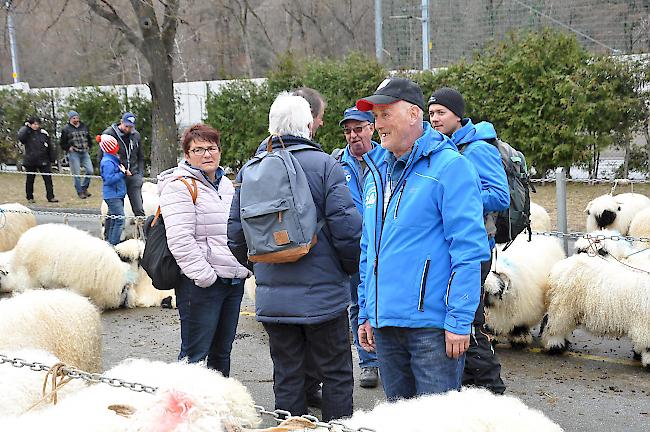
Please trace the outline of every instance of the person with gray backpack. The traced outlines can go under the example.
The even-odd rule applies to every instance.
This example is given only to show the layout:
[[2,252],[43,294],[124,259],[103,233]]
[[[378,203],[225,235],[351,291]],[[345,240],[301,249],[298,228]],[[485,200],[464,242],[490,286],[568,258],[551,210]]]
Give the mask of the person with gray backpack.
[[294,415],[307,414],[307,403],[304,388],[307,358],[313,359],[315,370],[323,384],[322,416],[325,421],[350,416],[353,411],[353,379],[347,310],[350,300],[349,277],[358,271],[360,251],[361,219],[346,185],[345,174],[336,160],[322,150],[320,145],[310,140],[310,129],[313,119],[308,101],[301,97],[282,92],[273,103],[269,115],[269,138],[264,148],[241,168],[236,180],[237,187],[232,203],[228,225],[228,246],[239,262],[253,270],[256,277],[256,316],[267,332],[274,369],[275,408],[289,411]]
[[[491,123],[485,122],[474,124],[470,118],[465,118],[465,104],[462,95],[455,89],[443,87],[433,92],[428,102],[428,110],[432,127],[443,134],[449,136],[461,153],[471,162],[479,176],[481,187],[481,195],[485,223],[490,249],[494,249],[497,235],[496,213],[510,208],[510,195],[508,181],[498,147],[493,143],[497,138],[496,131]],[[505,386],[500,375],[501,365],[484,330],[485,323],[483,297],[483,284],[491,268],[492,258],[481,263],[481,298],[472,327],[472,335],[466,356],[463,378],[463,385],[471,385],[484,387],[499,395],[505,392]]]

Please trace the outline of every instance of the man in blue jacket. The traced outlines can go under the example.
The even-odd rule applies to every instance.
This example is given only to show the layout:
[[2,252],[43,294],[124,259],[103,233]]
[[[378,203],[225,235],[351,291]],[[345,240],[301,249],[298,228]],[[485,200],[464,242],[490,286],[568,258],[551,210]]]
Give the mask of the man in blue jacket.
[[[480,178],[484,218],[490,249],[494,249],[496,228],[494,221],[496,212],[507,209],[511,203],[507,179],[497,147],[490,142],[496,139],[496,131],[491,123],[485,122],[473,124],[471,118],[464,118],[465,103],[461,93],[454,89],[444,87],[435,91],[430,97],[428,110],[432,127],[450,138],[466,158],[472,163]],[[480,302],[475,316],[470,344],[466,357],[463,385],[471,385],[484,387],[499,395],[506,390],[500,375],[501,365],[484,330],[485,321],[482,289]],[[481,264],[481,288],[491,268],[491,258]]]
[[377,351],[384,390],[389,399],[406,398],[460,388],[464,364],[464,354],[469,345],[471,326],[480,298],[480,264],[489,258],[489,248],[485,232],[478,176],[468,160],[460,155],[452,141],[423,122],[424,100],[421,88],[412,81],[402,78],[390,78],[383,81],[373,95],[357,101],[356,107],[363,111],[372,110],[382,146],[388,151],[384,157],[363,156],[371,171],[364,182],[364,224],[362,229],[359,298],[359,341],[365,349]]
[[[336,157],[342,165],[346,175],[346,181],[356,207],[363,215],[363,183],[369,172],[368,166],[363,159],[363,155],[370,153],[378,157],[386,152],[382,147],[372,140],[375,129],[374,124],[374,117],[370,111],[360,111],[355,107],[350,107],[344,111],[343,119],[339,123],[343,130],[347,145]],[[349,311],[350,324],[354,338],[354,342],[359,356],[359,366],[361,370],[360,386],[364,388],[375,388],[378,384],[378,361],[375,353],[365,351],[358,342],[358,316],[359,310],[357,293],[360,280],[358,273],[350,277],[351,301]]]

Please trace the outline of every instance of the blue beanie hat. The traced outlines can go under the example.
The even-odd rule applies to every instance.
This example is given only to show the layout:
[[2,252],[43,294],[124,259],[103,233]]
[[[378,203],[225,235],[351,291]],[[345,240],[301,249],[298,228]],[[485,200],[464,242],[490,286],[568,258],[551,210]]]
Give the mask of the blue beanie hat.
[[78,112],[72,110],[67,113],[68,117],[68,120],[76,116],[79,117],[79,116]]

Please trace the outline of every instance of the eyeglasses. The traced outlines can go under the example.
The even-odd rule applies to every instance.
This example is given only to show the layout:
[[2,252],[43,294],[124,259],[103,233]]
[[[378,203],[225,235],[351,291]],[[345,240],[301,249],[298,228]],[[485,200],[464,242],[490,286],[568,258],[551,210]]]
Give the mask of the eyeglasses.
[[343,128],[343,133],[346,135],[350,135],[353,130],[355,133],[356,134],[360,134],[363,130],[363,128],[370,125],[372,123],[367,123],[365,124],[360,126],[356,126],[352,128]]
[[212,146],[210,147],[198,147],[190,150],[192,153],[198,156],[204,156],[207,151],[211,154],[213,154],[219,151],[219,148],[216,146]]

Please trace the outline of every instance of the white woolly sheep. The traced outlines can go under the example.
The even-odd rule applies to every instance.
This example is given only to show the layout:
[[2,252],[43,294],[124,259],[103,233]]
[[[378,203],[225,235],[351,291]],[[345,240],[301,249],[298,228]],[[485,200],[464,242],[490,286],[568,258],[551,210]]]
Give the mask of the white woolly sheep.
[[0,253],[0,293],[7,292],[11,292],[11,289],[3,283],[3,278],[6,278],[10,271],[10,265],[13,255],[13,250]]
[[[628,232],[628,236],[638,238],[650,238],[650,208],[646,208],[635,215],[630,224]],[[634,246],[639,249],[643,248],[644,249],[650,247],[650,243],[646,242],[637,241]]]
[[618,231],[610,229],[603,229],[588,233],[591,238],[586,238],[582,237],[576,240],[573,251],[577,254],[583,253],[592,256],[598,255],[604,257],[610,257],[619,260],[625,259],[634,251],[632,243],[624,240],[612,240],[611,237],[622,237]]
[[32,288],[66,288],[90,298],[100,309],[114,309],[122,306],[133,307],[133,285],[136,275],[128,264],[123,263],[110,245],[84,231],[62,224],[43,224],[32,228],[23,234],[15,248],[11,262],[9,274],[2,278],[2,284],[15,291],[22,291]]
[[133,272],[137,273],[137,278],[134,287],[134,303],[135,307],[145,307],[160,306],[168,308],[176,308],[176,300],[174,290],[159,290],[154,287],[151,279],[140,264],[145,244],[142,240],[131,239],[115,245],[115,250],[122,261],[128,263],[131,267]]
[[110,432],[163,430],[167,432],[218,432],[256,426],[260,420],[254,407],[254,402],[245,387],[235,379],[225,378],[219,373],[198,364],[174,363],[170,364],[139,359],[128,359],[107,372],[105,376],[157,387],[156,393],[134,392],[124,388],[117,388],[99,383],[77,392],[56,405],[35,413],[16,418],[0,418],[0,429],[14,432],[40,430],[61,431],[102,431]]
[[547,232],[552,229],[552,225],[550,217],[547,211],[541,206],[531,201],[530,205],[531,215],[530,214],[531,228],[532,231],[543,232]]
[[66,364],[73,367],[93,372],[101,371],[101,323],[99,311],[87,299],[67,290],[31,290],[0,301],[0,352],[25,348],[40,349],[52,354]]
[[640,211],[646,208],[650,207],[650,199],[644,195],[635,193],[624,193],[613,196],[609,194],[600,196],[589,202],[585,210],[587,215],[586,224],[586,228],[587,232],[592,232],[601,229],[613,229],[624,235],[628,234],[630,224],[635,215]]
[[650,367],[650,277],[647,271],[633,270],[618,262],[614,262],[602,257],[595,257],[580,253],[561,261],[554,266],[549,277],[549,297],[548,322],[542,337],[543,344],[550,353],[562,352],[568,348],[568,339],[575,328],[582,324],[589,331],[597,335],[617,337],[626,335],[632,340],[634,352],[640,354],[643,366]]
[[490,272],[484,284],[485,298],[486,326],[500,339],[505,339],[511,343],[514,348],[532,343],[530,329],[539,323],[546,311],[546,295],[548,274],[555,263],[565,258],[564,251],[558,239],[534,235],[530,243],[522,236],[516,238],[510,247],[504,251],[498,250]]
[[[43,398],[43,389],[44,381],[47,375],[47,371],[41,371],[37,372],[27,367],[17,368],[9,364],[2,364],[0,368],[0,387],[2,391],[0,395],[0,417],[7,416],[18,416],[30,411],[36,411],[48,406],[51,398]],[[9,358],[18,358],[30,362],[38,362],[51,367],[61,361],[57,357],[45,351],[37,349],[24,349],[16,351],[1,352]],[[87,387],[79,380],[72,380],[61,387],[57,394],[57,400],[62,400],[74,393]],[[51,387],[48,383],[45,392],[51,392]]]
[[36,218],[29,208],[17,203],[0,204],[0,252],[8,251],[14,248],[21,235],[30,228],[36,226]]
[[[561,432],[562,428],[536,409],[528,407],[518,399],[512,396],[495,395],[485,389],[465,388],[461,391],[452,391],[442,394],[428,395],[417,398],[392,402],[383,402],[370,411],[356,411],[351,418],[340,420],[341,424],[349,429],[368,428],[377,432],[393,432],[397,431],[420,432],[429,432],[433,430],[443,432],[488,432],[497,431],[520,432]],[[258,432],[287,431],[323,431],[327,429],[311,427],[306,419],[292,418],[276,427],[257,431]],[[342,431],[341,426],[335,426],[332,431]],[[469,411],[466,407],[473,407]],[[459,413],[451,416],[450,413]]]
[[[145,217],[155,214],[156,211],[159,205],[159,198],[156,185],[152,183],[144,183],[142,191],[143,207],[145,213]],[[126,195],[124,205],[124,212],[126,217],[121,236],[121,241],[139,237],[138,231],[139,227],[134,218],[134,214],[128,197]],[[104,233],[105,218],[108,213],[108,208],[105,202],[103,200],[100,207],[101,215],[100,221],[101,225],[101,233],[103,239]],[[153,187],[145,187],[144,185],[153,184]],[[155,193],[150,190],[155,189]]]
[[256,297],[256,280],[254,275],[253,275],[246,279],[244,286],[245,292],[248,298],[254,303],[255,303]]

